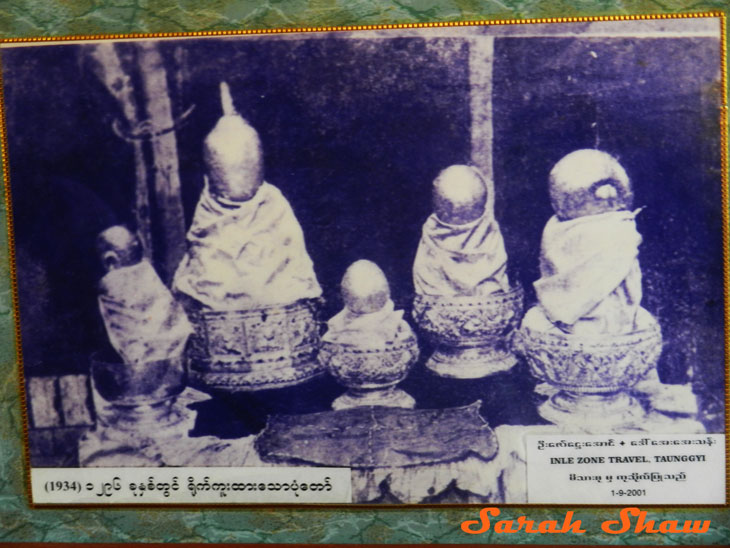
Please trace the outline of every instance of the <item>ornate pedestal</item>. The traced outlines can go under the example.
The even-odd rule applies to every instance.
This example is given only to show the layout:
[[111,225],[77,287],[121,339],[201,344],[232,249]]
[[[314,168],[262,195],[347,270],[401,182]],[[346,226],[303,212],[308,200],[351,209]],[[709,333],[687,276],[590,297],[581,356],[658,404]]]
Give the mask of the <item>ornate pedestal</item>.
[[521,286],[517,285],[508,292],[495,293],[485,297],[442,297],[419,295],[415,296],[413,314],[416,322],[437,348],[425,365],[440,376],[455,378],[479,378],[510,369],[516,362],[509,343],[513,330],[519,323],[522,315],[523,293]]
[[532,373],[536,377],[559,390],[537,409],[542,417],[558,425],[602,425],[608,428],[628,424],[635,424],[645,413],[642,407],[629,391],[635,385],[655,367],[662,350],[662,339],[659,325],[652,317],[644,329],[632,333],[612,336],[581,337],[559,333],[538,332],[524,327],[515,332],[513,343],[515,350],[526,357]]
[[336,399],[331,406],[336,410],[365,406],[379,406],[409,408],[415,407],[415,400],[405,392],[394,387],[407,376],[406,375],[419,356],[419,351],[416,339],[412,338],[392,346],[375,350],[363,350],[350,346],[327,342],[323,343],[319,355],[319,359],[326,369],[342,384],[348,388],[348,392]]
[[290,305],[235,311],[213,311],[203,308],[189,299],[184,299],[183,303],[195,330],[190,340],[187,354],[189,359],[191,385],[208,392],[222,391],[229,392],[249,391],[284,387],[304,382],[321,373],[322,369],[316,359],[320,341],[319,300],[315,299],[299,301]]
[[157,429],[176,424],[182,418],[172,409],[175,400],[185,387],[187,379],[183,356],[171,359],[148,362],[133,365],[108,362],[93,357],[91,363],[91,378],[92,392],[97,419],[97,428],[109,428],[129,432],[143,431],[150,428]]
[[171,414],[176,418],[174,423],[170,422],[158,425],[150,424],[136,430],[123,430],[106,427],[99,427],[83,435],[79,442],[79,466],[84,467],[136,467],[185,466],[205,467],[210,466],[261,466],[253,449],[253,436],[232,440],[222,440],[213,436],[200,436],[190,437],[189,432],[194,429],[196,421],[196,412],[190,405],[208,400],[210,396],[188,386],[175,400],[171,407]]

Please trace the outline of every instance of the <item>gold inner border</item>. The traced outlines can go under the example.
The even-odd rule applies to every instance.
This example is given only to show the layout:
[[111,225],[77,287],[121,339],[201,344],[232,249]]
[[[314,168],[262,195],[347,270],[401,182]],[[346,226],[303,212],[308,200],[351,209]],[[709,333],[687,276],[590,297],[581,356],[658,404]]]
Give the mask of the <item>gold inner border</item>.
[[[610,22],[673,19],[720,18],[721,75],[722,97],[720,108],[721,183],[723,246],[723,260],[725,392],[725,488],[726,500],[725,504],[659,505],[643,506],[650,509],[669,508],[726,508],[730,506],[730,445],[727,440],[730,429],[730,266],[730,211],[728,181],[728,117],[727,16],[723,10],[691,13],[560,17],[521,19],[502,19],[444,22],[279,28],[214,31],[76,35],[9,38],[0,38],[0,45],[16,43],[39,43],[102,40],[118,40],[193,37],[266,35],[297,33],[330,32],[484,26],[595,22]],[[184,509],[201,508],[227,510],[244,508],[319,509],[335,508],[342,509],[427,509],[456,508],[471,509],[486,506],[478,503],[407,504],[314,504],[274,503],[269,504],[243,503],[206,504],[190,503],[157,504],[37,504],[33,502],[31,484],[31,468],[28,429],[28,413],[23,365],[12,208],[2,68],[2,58],[0,54],[0,146],[2,163],[12,303],[23,438],[25,487],[29,506],[34,509],[44,508],[109,509],[129,508],[162,509]],[[570,508],[614,508],[624,506],[620,504],[572,504],[488,503],[495,507]]]

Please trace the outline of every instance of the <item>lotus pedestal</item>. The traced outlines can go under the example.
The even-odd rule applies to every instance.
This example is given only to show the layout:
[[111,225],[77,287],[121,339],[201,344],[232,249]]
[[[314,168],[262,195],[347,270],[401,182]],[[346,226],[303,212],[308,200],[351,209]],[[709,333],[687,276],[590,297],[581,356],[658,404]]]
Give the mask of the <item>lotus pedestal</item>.
[[634,424],[641,420],[645,413],[641,405],[631,393],[631,389],[655,368],[662,349],[661,329],[655,319],[651,318],[642,329],[628,334],[597,337],[585,337],[552,332],[542,332],[523,327],[514,333],[514,349],[526,358],[533,376],[549,385],[555,391],[548,400],[539,407],[538,411],[543,418],[555,424],[569,426],[585,426],[594,429],[617,427]]
[[494,293],[485,297],[444,297],[417,295],[414,300],[414,317],[419,326],[435,347],[425,366],[438,375],[445,377],[464,379],[480,378],[510,369],[517,361],[509,346],[513,330],[520,322],[522,310],[523,292],[521,287],[517,286],[507,292]]
[[377,349],[368,349],[328,342],[323,343],[319,355],[319,360],[330,374],[341,384],[347,387],[348,391],[333,402],[332,408],[338,410],[366,406],[377,406],[411,408],[415,407],[415,400],[403,390],[395,386],[404,379],[419,356],[419,350],[415,337]]

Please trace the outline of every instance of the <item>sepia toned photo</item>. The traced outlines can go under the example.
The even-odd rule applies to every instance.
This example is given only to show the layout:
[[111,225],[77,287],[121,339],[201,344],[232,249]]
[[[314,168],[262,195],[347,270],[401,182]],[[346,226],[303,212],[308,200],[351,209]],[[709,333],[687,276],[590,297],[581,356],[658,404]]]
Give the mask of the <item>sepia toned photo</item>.
[[[349,468],[352,503],[413,504],[563,502],[529,497],[541,482],[526,445],[530,435],[569,445],[569,436],[611,437],[611,446],[670,434],[696,450],[681,463],[726,432],[725,289],[726,190],[722,161],[722,49],[719,17],[510,25],[6,44],[1,49],[9,208],[12,218],[29,468]],[[676,455],[656,452],[643,461],[601,453],[592,464],[649,464],[597,502],[622,505],[623,489],[644,490],[653,482],[680,482],[694,490],[690,469],[662,470]],[[180,485],[193,492],[208,484],[180,475]],[[324,492],[330,478],[307,484]],[[710,462],[722,478],[727,464]]]

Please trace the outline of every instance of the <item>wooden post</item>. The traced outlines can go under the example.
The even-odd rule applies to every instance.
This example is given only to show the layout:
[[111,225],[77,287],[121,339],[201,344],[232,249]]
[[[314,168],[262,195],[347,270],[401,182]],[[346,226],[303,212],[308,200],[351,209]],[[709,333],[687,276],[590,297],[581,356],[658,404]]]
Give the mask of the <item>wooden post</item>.
[[493,137],[492,114],[492,80],[494,49],[494,36],[483,35],[472,39],[469,44],[470,102],[472,117],[471,130],[472,156],[472,162],[489,180],[493,182],[493,164],[492,157]]
[[150,40],[137,43],[139,67],[146,110],[150,125],[154,175],[154,187],[157,210],[159,214],[162,243],[159,265],[163,279],[169,283],[185,251],[185,228],[181,192],[176,136],[174,129],[174,120],[163,59],[156,42]]
[[[139,119],[131,77],[125,72],[113,43],[101,43],[92,47],[90,56],[95,62],[94,66],[95,72],[110,93],[118,102],[126,119],[129,128],[134,128],[138,125]],[[139,235],[147,258],[153,260],[153,252],[150,222],[150,213],[148,179],[142,142],[138,140],[130,141],[134,151],[136,186],[135,184],[135,215]]]

